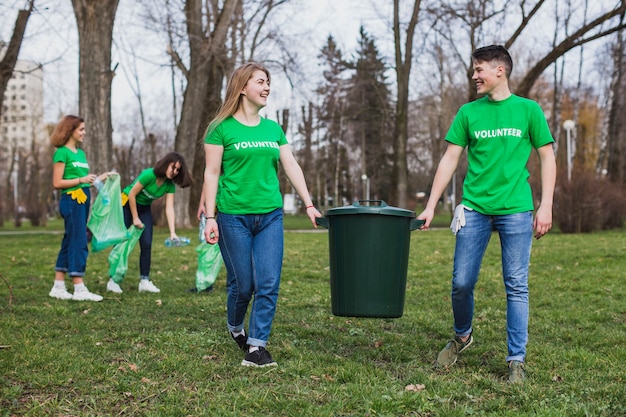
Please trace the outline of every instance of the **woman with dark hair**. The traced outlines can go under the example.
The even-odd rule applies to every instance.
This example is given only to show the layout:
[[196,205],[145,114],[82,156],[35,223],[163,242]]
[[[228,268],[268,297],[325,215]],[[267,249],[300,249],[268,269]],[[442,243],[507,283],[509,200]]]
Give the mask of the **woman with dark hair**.
[[[185,188],[192,184],[192,179],[184,159],[179,153],[171,152],[157,162],[154,167],[143,170],[140,174],[131,184],[124,188],[122,195],[122,202],[126,227],[134,226],[144,230],[139,238],[140,252],[140,279],[138,291],[156,293],[161,292],[150,279],[151,251],[153,232],[153,219],[151,209],[151,205],[153,201],[165,195],[165,212],[170,233],[170,239],[178,239],[175,229],[174,194],[176,185]],[[122,288],[111,278],[107,284],[107,290],[116,293],[122,293]]]
[[[98,176],[89,173],[89,165],[84,152],[79,146],[83,143],[85,132],[85,120],[77,116],[67,115],[56,126],[50,138],[51,143],[56,149],[53,155],[53,174],[52,183],[54,188],[60,191],[59,205],[60,213],[64,220],[65,231],[55,266],[55,282],[48,296],[55,298],[67,300],[71,299],[83,301],[101,301],[103,297],[88,290],[83,281],[88,253],[87,228],[87,222],[90,206],[90,187],[98,177],[102,182],[111,174],[107,172]],[[74,288],[74,294],[68,293],[65,282],[65,277],[68,273],[73,282]]]

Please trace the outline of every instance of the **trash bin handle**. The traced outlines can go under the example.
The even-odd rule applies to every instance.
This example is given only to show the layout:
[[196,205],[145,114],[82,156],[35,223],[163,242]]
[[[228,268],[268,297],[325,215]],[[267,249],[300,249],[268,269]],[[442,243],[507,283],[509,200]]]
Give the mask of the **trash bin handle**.
[[[367,205],[365,206],[375,206],[386,207],[387,205],[386,201],[380,200],[359,200],[352,205],[357,206],[363,206],[364,204],[361,203],[370,203],[370,204],[365,204]],[[375,203],[373,204],[371,204],[371,203]]]
[[410,229],[411,231],[419,229],[421,226],[425,224],[425,220],[413,219],[412,219],[410,223]]
[[324,228],[328,229],[329,225],[329,222],[327,217],[323,217],[319,218],[316,218],[315,220],[317,225],[318,225]]

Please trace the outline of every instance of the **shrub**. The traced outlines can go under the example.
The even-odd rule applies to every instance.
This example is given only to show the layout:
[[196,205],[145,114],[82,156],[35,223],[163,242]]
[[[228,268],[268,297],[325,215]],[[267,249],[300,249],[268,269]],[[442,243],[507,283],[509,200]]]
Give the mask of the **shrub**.
[[594,172],[589,170],[578,170],[572,174],[571,181],[568,181],[566,177],[560,177],[557,181],[554,199],[554,211],[555,223],[563,233],[587,233],[595,231],[622,227],[626,210],[626,198],[623,191],[618,187],[605,179],[598,178]]

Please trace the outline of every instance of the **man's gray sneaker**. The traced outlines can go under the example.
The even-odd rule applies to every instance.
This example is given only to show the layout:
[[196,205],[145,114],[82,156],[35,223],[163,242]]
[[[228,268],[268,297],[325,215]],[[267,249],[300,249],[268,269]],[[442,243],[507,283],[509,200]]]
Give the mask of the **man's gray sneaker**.
[[525,375],[524,362],[514,360],[509,362],[508,373],[508,382],[514,384],[523,383],[525,379]]
[[470,333],[469,337],[464,343],[461,339],[457,334],[452,340],[448,342],[444,349],[440,352],[437,358],[437,365],[444,367],[447,367],[452,365],[457,361],[458,355],[466,349],[471,345],[473,341],[473,337],[471,333]]

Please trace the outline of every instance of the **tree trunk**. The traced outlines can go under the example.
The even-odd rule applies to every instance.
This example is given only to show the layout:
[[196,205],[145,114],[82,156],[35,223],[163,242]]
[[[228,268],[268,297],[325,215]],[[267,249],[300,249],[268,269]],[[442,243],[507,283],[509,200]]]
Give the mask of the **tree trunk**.
[[395,55],[397,82],[397,93],[398,99],[396,107],[395,133],[394,150],[395,157],[394,164],[394,181],[396,185],[396,197],[393,203],[399,207],[407,209],[408,179],[407,154],[408,128],[408,102],[409,80],[412,62],[412,57],[413,39],[420,9],[421,0],[415,0],[411,19],[406,30],[406,36],[404,48],[404,58],[402,54],[400,30],[399,0],[394,0],[394,18],[393,29],[394,33]]
[[111,109],[111,88],[112,80],[115,74],[111,67],[111,50],[114,19],[119,0],[72,0],[78,28],[79,38],[79,115],[85,119],[86,139],[83,148],[86,153],[90,166],[91,173],[100,174],[113,168],[113,155]]
[[186,0],[185,10],[190,51],[190,66],[188,70],[183,68],[183,72],[187,74],[187,81],[180,121],[175,137],[175,150],[183,155],[187,163],[191,167],[194,184],[188,189],[177,191],[175,209],[178,226],[191,226],[191,219],[195,219],[202,189],[205,160],[203,148],[204,134],[209,121],[221,103],[221,92],[225,75],[231,67],[225,49],[227,34],[238,0],[225,0],[222,8],[218,15],[208,19],[215,23],[211,32],[205,31],[203,21],[206,17],[203,13],[203,0]]
[[202,190],[204,171],[206,162],[204,151],[204,135],[209,121],[221,103],[221,89],[224,72],[214,59],[208,59],[201,65],[192,66],[189,73],[188,84],[184,97],[180,123],[177,131],[175,143],[175,150],[183,156],[191,169],[194,182],[189,189],[177,190],[175,207],[177,220],[181,225],[190,226],[196,216]]
[[[9,82],[12,77],[24,36],[27,23],[34,6],[34,0],[30,0],[28,10],[19,10],[15,23],[14,29],[8,45],[6,45],[4,56],[0,62],[0,119],[2,115],[3,103],[6,89]],[[3,226],[7,208],[7,202],[13,200],[13,196],[10,185],[12,169],[7,175],[7,186],[5,191],[6,195],[11,197],[11,199],[5,198],[0,203],[0,226]]]
[[614,183],[620,185],[626,184],[626,124],[624,120],[624,106],[626,106],[626,77],[624,73],[626,68],[626,59],[625,55],[626,47],[626,43],[621,33],[617,39],[613,57],[614,67],[611,84],[612,90],[610,106],[608,117],[608,128],[606,152],[606,167],[609,180]]
[[34,0],[29,1],[29,8],[25,10],[19,10],[15,23],[14,30],[8,45],[6,46],[6,50],[3,58],[0,62],[0,117],[2,114],[4,96],[8,83],[12,77],[13,73],[18,57],[26,28],[27,23],[34,6]]

